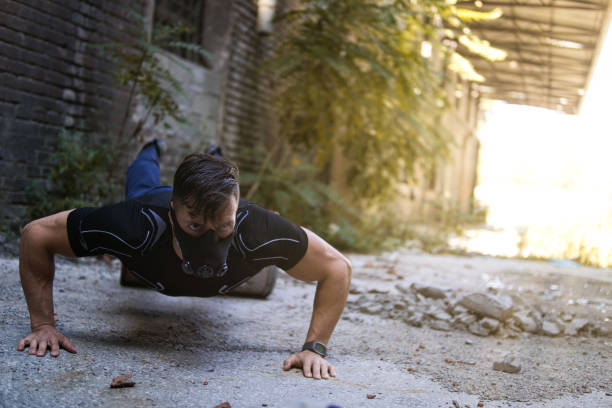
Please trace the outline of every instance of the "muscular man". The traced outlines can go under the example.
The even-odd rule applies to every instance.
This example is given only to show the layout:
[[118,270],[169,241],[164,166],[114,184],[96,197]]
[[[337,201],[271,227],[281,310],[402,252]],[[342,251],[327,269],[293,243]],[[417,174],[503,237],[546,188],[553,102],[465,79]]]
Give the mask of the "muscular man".
[[304,376],[318,379],[336,375],[334,367],[325,360],[327,343],[345,305],[351,278],[351,266],[346,258],[314,233],[252,203],[239,199],[238,169],[226,159],[205,154],[196,154],[186,157],[175,173],[173,187],[159,185],[159,144],[155,141],[145,146],[128,170],[125,202],[96,208],[79,208],[58,213],[29,223],[23,230],[20,247],[19,272],[30,315],[31,333],[19,341],[17,350],[22,351],[28,346],[30,355],[44,356],[49,347],[51,356],[58,356],[60,347],[76,354],[76,347],[55,328],[53,306],[54,254],[70,257],[109,254],[118,257],[126,268],[148,285],[169,296],[210,296],[226,293],[269,265],[276,265],[295,278],[306,281],[317,281],[312,317],[303,350],[288,357],[282,365],[285,370],[295,367],[302,368]]

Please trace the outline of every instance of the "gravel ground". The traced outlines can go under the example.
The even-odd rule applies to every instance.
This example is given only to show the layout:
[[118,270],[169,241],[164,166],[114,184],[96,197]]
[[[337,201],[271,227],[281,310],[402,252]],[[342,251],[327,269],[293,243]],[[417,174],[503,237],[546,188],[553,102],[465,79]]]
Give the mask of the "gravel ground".
[[[337,366],[338,378],[327,381],[306,380],[297,369],[285,373],[280,367],[283,359],[302,345],[310,317],[314,286],[282,275],[268,300],[228,297],[208,298],[170,298],[148,290],[122,288],[118,284],[118,266],[94,260],[58,261],[54,292],[59,329],[73,341],[79,352],[75,355],[62,351],[58,359],[36,357],[14,351],[18,340],[28,332],[29,320],[17,272],[18,261],[13,255],[0,258],[1,295],[0,328],[3,334],[0,345],[0,407],[103,406],[191,406],[212,407],[226,400],[234,407],[325,407],[330,402],[342,407],[456,407],[476,407],[479,401],[486,407],[612,407],[612,340],[609,336],[545,337],[526,333],[518,338],[478,337],[464,331],[444,332],[410,326],[399,320],[347,310],[338,325],[330,344],[331,362]],[[416,282],[461,290],[483,290],[490,286],[517,293],[528,302],[540,302],[546,307],[563,308],[607,325],[612,277],[610,269],[566,268],[545,263],[474,257],[437,256],[407,251],[379,256],[350,255],[354,268],[354,287],[394,294],[394,284]],[[522,369],[517,375],[492,370],[492,363],[508,353],[515,354]],[[109,389],[113,376],[131,373],[136,384],[133,388]],[[597,301],[567,303],[571,298]]]

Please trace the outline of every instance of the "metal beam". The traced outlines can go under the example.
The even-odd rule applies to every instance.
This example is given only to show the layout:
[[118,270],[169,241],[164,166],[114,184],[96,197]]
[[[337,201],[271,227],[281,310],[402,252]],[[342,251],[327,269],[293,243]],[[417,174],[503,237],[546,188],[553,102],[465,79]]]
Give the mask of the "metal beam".
[[[536,67],[540,69],[545,69],[546,62],[538,61],[532,59],[520,58],[515,59],[507,60],[500,62],[494,62],[492,66],[496,69],[500,66],[507,64],[511,62],[515,62],[520,65],[532,66]],[[561,68],[566,72],[570,72],[576,75],[586,75],[588,70],[566,65]],[[481,58],[477,59],[470,59],[475,68],[478,67],[482,67],[486,62],[487,67],[491,66],[487,60]],[[521,72],[520,68],[516,68],[517,73]]]
[[[487,6],[500,7],[527,8],[554,9],[580,10],[595,11],[603,11],[607,9],[605,5],[589,3],[578,3],[582,5],[561,5],[556,3],[546,4],[541,4],[510,2],[486,1]],[[458,2],[459,4],[464,2]]]
[[[574,30],[583,32],[587,35],[598,35],[599,31],[584,27],[566,24],[562,24],[555,22],[553,27],[560,27],[566,29]],[[502,23],[508,20],[503,17],[493,22],[490,21],[486,22],[474,22],[467,24],[471,28],[487,28],[487,25],[494,24]],[[522,23],[535,24],[549,25],[550,23],[542,20],[527,18],[522,16],[518,16],[514,15],[515,20]],[[474,10],[478,10],[476,7]]]
[[[548,80],[550,76],[546,73],[532,71],[528,72],[516,70],[505,70],[499,69],[489,70],[486,68],[481,68],[475,67],[477,71],[482,75],[486,77],[486,73],[517,76],[534,78],[535,79],[544,80],[544,79]],[[568,77],[576,79],[577,75],[570,73],[565,73],[556,71],[552,77],[552,81],[558,81],[567,83],[571,83],[578,86],[572,79],[568,79]]]
[[485,86],[493,87],[497,90],[505,90],[510,92],[514,91],[521,92],[528,92],[528,88],[535,90],[546,90],[551,93],[553,92],[563,93],[563,95],[569,95],[573,97],[577,95],[576,88],[575,86],[567,87],[536,83],[528,82],[507,81],[497,80],[498,81],[485,82]]
[[[498,48],[509,47],[513,47],[519,45],[521,50],[528,50],[533,48],[528,46],[540,46],[546,50],[551,49],[560,49],[574,51],[578,52],[581,51],[587,51],[595,49],[595,43],[582,44],[582,48],[570,48],[562,47],[540,41],[536,43],[530,43],[519,41],[503,41],[499,42],[493,39],[487,40],[494,46]],[[481,36],[482,38],[486,38],[486,36]],[[560,39],[558,40],[564,41],[564,39]]]
[[[584,34],[566,31],[561,32],[554,30],[555,26],[553,23],[553,27],[552,31],[536,30],[532,30],[519,28],[518,30],[514,27],[505,27],[500,25],[494,26],[487,26],[483,25],[475,26],[470,25],[470,27],[473,31],[494,32],[516,32],[519,34],[523,34],[535,36],[552,36],[557,37],[561,36],[582,37],[589,37],[595,34],[593,33],[584,33]],[[572,41],[577,41],[575,40],[569,40]]]

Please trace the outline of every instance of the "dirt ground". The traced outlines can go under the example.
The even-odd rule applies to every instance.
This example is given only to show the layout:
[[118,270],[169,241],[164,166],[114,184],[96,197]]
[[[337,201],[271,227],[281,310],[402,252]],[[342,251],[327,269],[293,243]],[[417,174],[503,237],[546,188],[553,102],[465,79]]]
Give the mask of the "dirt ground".
[[[351,257],[354,268],[353,287],[391,294],[397,282],[426,284],[463,293],[492,290],[496,292],[512,295],[515,300],[547,312],[585,318],[604,329],[603,335],[597,336],[586,335],[550,337],[523,332],[518,338],[509,338],[502,334],[480,337],[465,331],[456,330],[444,332],[423,328],[410,327],[398,319],[382,319],[378,316],[348,312],[343,318],[361,326],[376,327],[376,330],[361,331],[356,327],[355,337],[362,333],[362,347],[413,372],[418,376],[430,377],[450,390],[457,390],[491,400],[504,399],[511,401],[537,401],[556,398],[561,395],[589,393],[594,390],[612,391],[612,338],[610,334],[612,315],[612,271],[608,269],[563,266],[552,263],[473,256],[428,255],[417,251],[402,251],[376,257],[355,255]],[[510,374],[492,370],[492,364],[507,354],[514,354],[522,368],[519,374]],[[351,294],[349,300],[357,298],[359,294]]]
[[[73,340],[80,354],[62,353],[58,359],[41,359],[13,351],[20,336],[26,334],[29,321],[18,279],[16,256],[0,258],[0,277],[3,281],[0,328],[3,332],[0,356],[7,370],[0,375],[0,406],[106,406],[213,406],[227,399],[235,407],[324,407],[328,405],[285,403],[292,398],[332,402],[341,407],[457,407],[476,407],[479,401],[486,407],[543,407],[612,407],[612,340],[610,334],[612,270],[557,265],[547,262],[533,262],[473,256],[432,255],[408,249],[378,256],[348,255],[353,265],[353,280],[349,302],[330,342],[331,361],[338,368],[338,379],[314,382],[302,378],[297,369],[285,374],[280,368],[281,361],[301,346],[308,326],[315,286],[281,274],[273,293],[267,300],[227,297],[203,299],[166,297],[147,290],[121,288],[118,284],[118,265],[92,260],[74,262],[58,260],[54,290],[59,328]],[[355,306],[361,297],[376,299],[402,296],[395,286],[416,282],[454,291],[459,295],[476,291],[514,294],[515,301],[562,315],[583,316],[600,328],[597,336],[587,332],[574,336],[549,337],[525,332],[513,339],[500,334],[481,337],[464,330],[442,331],[408,325],[399,317],[365,313]],[[138,385],[112,394],[107,389],[113,375],[133,373]],[[492,370],[493,363],[509,353],[515,356],[522,371],[513,374]],[[376,395],[376,399],[365,399],[368,393]]]

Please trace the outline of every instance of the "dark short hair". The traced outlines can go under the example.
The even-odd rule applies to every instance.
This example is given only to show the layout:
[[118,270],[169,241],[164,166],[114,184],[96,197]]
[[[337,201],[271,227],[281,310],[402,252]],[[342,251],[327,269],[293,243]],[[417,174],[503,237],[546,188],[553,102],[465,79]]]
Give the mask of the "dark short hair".
[[175,172],[173,184],[173,199],[188,207],[192,215],[203,215],[205,219],[210,217],[229,200],[232,195],[239,196],[238,167],[226,158],[199,153],[188,155],[184,159]]

